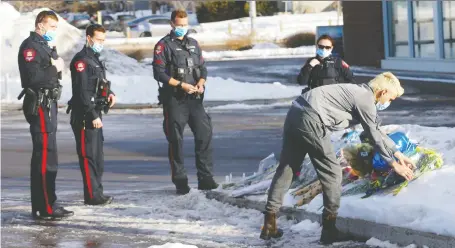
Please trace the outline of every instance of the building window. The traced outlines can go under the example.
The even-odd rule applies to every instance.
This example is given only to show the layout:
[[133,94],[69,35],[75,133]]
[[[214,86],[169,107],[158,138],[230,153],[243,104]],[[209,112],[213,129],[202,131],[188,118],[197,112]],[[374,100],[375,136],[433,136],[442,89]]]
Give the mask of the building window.
[[444,49],[444,57],[447,58],[451,58],[455,59],[455,2],[449,1],[443,1],[443,27]]
[[408,6],[406,1],[396,1],[391,2],[392,6],[392,23],[391,38],[392,43],[390,48],[391,50],[391,56],[396,57],[409,57],[409,53],[408,30]]
[[412,1],[413,9],[413,19],[414,41],[415,57],[436,57],[435,40],[434,10],[433,12],[434,1]]
[[391,3],[392,18],[391,33],[390,31],[391,37],[391,44],[390,51],[391,56],[398,57],[409,57],[409,53],[408,30],[408,7],[406,1],[395,1]]

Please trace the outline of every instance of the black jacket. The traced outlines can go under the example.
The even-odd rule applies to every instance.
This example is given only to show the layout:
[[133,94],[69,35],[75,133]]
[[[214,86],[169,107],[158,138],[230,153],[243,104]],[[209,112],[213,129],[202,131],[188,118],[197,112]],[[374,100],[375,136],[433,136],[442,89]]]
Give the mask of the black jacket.
[[54,52],[49,46],[46,40],[40,35],[35,32],[30,32],[30,36],[23,41],[19,49],[18,60],[21,82],[23,88],[30,88],[35,90],[41,88],[51,89],[55,88],[59,85],[57,68],[51,64],[51,58]]
[[[154,52],[153,69],[155,79],[163,84],[167,84],[171,77],[177,80],[180,80],[187,83],[195,85],[201,78],[206,79],[207,77],[207,71],[204,60],[202,56],[202,51],[197,41],[191,37],[185,36],[183,40],[178,40],[172,32],[164,37],[156,44]],[[189,67],[198,68],[200,72],[199,79],[193,73],[189,72],[181,78],[176,74],[176,69],[188,69]],[[193,65],[192,66],[188,64],[188,59],[192,60]]]
[[[101,117],[101,108],[97,108],[94,101],[96,90],[96,84],[98,79],[101,80],[106,78],[105,73],[106,69],[103,63],[99,59],[99,54],[95,53],[91,48],[85,46],[82,50],[75,55],[70,64],[72,83],[72,96],[71,101],[72,113],[72,117],[80,118],[84,117],[85,120],[90,122],[99,117]],[[108,94],[114,94],[111,90]]]
[[[307,85],[311,89],[323,85],[339,83],[355,83],[354,76],[347,63],[342,60],[341,58],[329,56],[329,57],[323,59],[318,56],[307,59],[305,64],[301,69],[299,74],[297,78],[297,82],[301,85]],[[318,61],[321,63],[313,67],[310,65],[310,61],[314,59],[320,60]]]

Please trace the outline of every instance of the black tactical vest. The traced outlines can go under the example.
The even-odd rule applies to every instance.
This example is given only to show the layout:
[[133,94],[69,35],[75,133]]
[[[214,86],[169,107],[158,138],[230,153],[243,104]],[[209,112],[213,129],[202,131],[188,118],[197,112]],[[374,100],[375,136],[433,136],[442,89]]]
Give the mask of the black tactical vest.
[[187,37],[181,41],[177,39],[172,40],[172,39],[169,35],[164,41],[166,45],[170,48],[171,53],[170,64],[169,68],[167,68],[171,76],[172,77],[178,80],[181,80],[187,83],[195,85],[197,83],[196,79],[199,79],[200,75],[199,67],[201,64],[201,54],[198,54],[197,46],[197,42],[192,39]]
[[320,64],[316,65],[313,69],[311,77],[311,88],[320,87],[318,86],[326,85],[335,84],[339,82],[339,71],[338,73],[339,68],[337,59],[332,57],[328,57],[323,60]]

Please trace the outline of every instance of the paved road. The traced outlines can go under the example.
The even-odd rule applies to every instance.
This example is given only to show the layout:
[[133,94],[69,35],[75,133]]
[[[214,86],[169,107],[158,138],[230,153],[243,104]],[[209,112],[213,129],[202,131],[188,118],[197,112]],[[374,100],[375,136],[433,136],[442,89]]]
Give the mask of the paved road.
[[[31,144],[28,129],[21,112],[2,112],[1,158],[2,188],[2,247],[145,247],[152,244],[160,244],[169,240],[191,243],[174,230],[165,234],[166,238],[162,239],[143,230],[139,232],[125,227],[106,227],[100,219],[93,220],[87,217],[81,225],[75,226],[68,222],[45,225],[41,223],[32,223],[26,218],[29,211],[29,164],[31,152]],[[114,194],[119,202],[106,213],[100,210],[96,213],[107,219],[122,216],[123,203],[122,199],[128,200],[128,193],[137,190],[153,190],[139,195],[148,201],[137,203],[142,207],[153,206],[153,202],[160,202],[173,193],[173,187],[170,183],[170,171],[167,160],[167,145],[162,129],[162,114],[157,112],[130,114],[123,115],[120,111],[114,111],[105,118],[105,188],[109,193]],[[214,141],[215,175],[220,182],[231,172],[235,177],[255,172],[259,161],[273,152],[279,155],[282,127],[287,106],[261,110],[227,110],[219,111],[208,109],[212,118],[214,129]],[[433,126],[455,126],[455,102],[454,85],[431,84],[417,81],[402,80],[406,90],[406,96],[392,104],[390,108],[381,113],[385,124],[413,124]],[[292,83],[294,75],[298,70],[295,65],[302,59],[281,59],[275,60],[212,62],[208,63],[211,76],[230,77],[239,81],[248,81],[258,83],[270,83],[276,81]],[[74,138],[68,124],[69,120],[68,116],[62,112],[59,116],[58,144],[60,165],[57,185],[59,198],[86,217],[85,208],[81,206],[81,191],[82,182],[76,154]],[[186,167],[192,184],[195,186],[194,146],[190,131],[186,130],[184,143]],[[235,239],[231,244],[239,248],[243,241],[254,247],[264,247],[263,243],[257,243],[255,230],[247,229],[254,234],[241,240]],[[226,247],[226,239],[213,236],[213,240],[201,241],[199,247]],[[182,211],[205,211],[200,209],[182,205]],[[363,244],[348,244],[337,247],[359,247]],[[131,221],[135,224],[142,216],[135,216]],[[359,81],[368,81],[368,77],[359,77]],[[312,243],[307,243],[305,247],[318,247]],[[183,215],[177,218],[188,219],[192,216]],[[198,202],[204,202],[200,196],[195,196]],[[297,237],[290,235],[285,243]],[[313,242],[317,235],[311,233]],[[261,225],[258,221],[249,225]],[[288,244],[292,247],[300,247],[296,244]],[[132,231],[134,235],[124,234]],[[161,190],[167,190],[164,196]],[[79,235],[72,235],[83,230]]]

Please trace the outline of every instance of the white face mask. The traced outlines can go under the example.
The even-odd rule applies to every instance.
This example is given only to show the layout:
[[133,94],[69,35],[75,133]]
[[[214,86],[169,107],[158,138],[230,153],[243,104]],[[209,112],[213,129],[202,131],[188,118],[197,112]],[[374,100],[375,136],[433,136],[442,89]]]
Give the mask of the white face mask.
[[383,104],[382,104],[379,102],[376,103],[376,108],[379,112],[380,111],[384,110],[390,106],[391,102],[389,102],[391,101],[387,102]]

